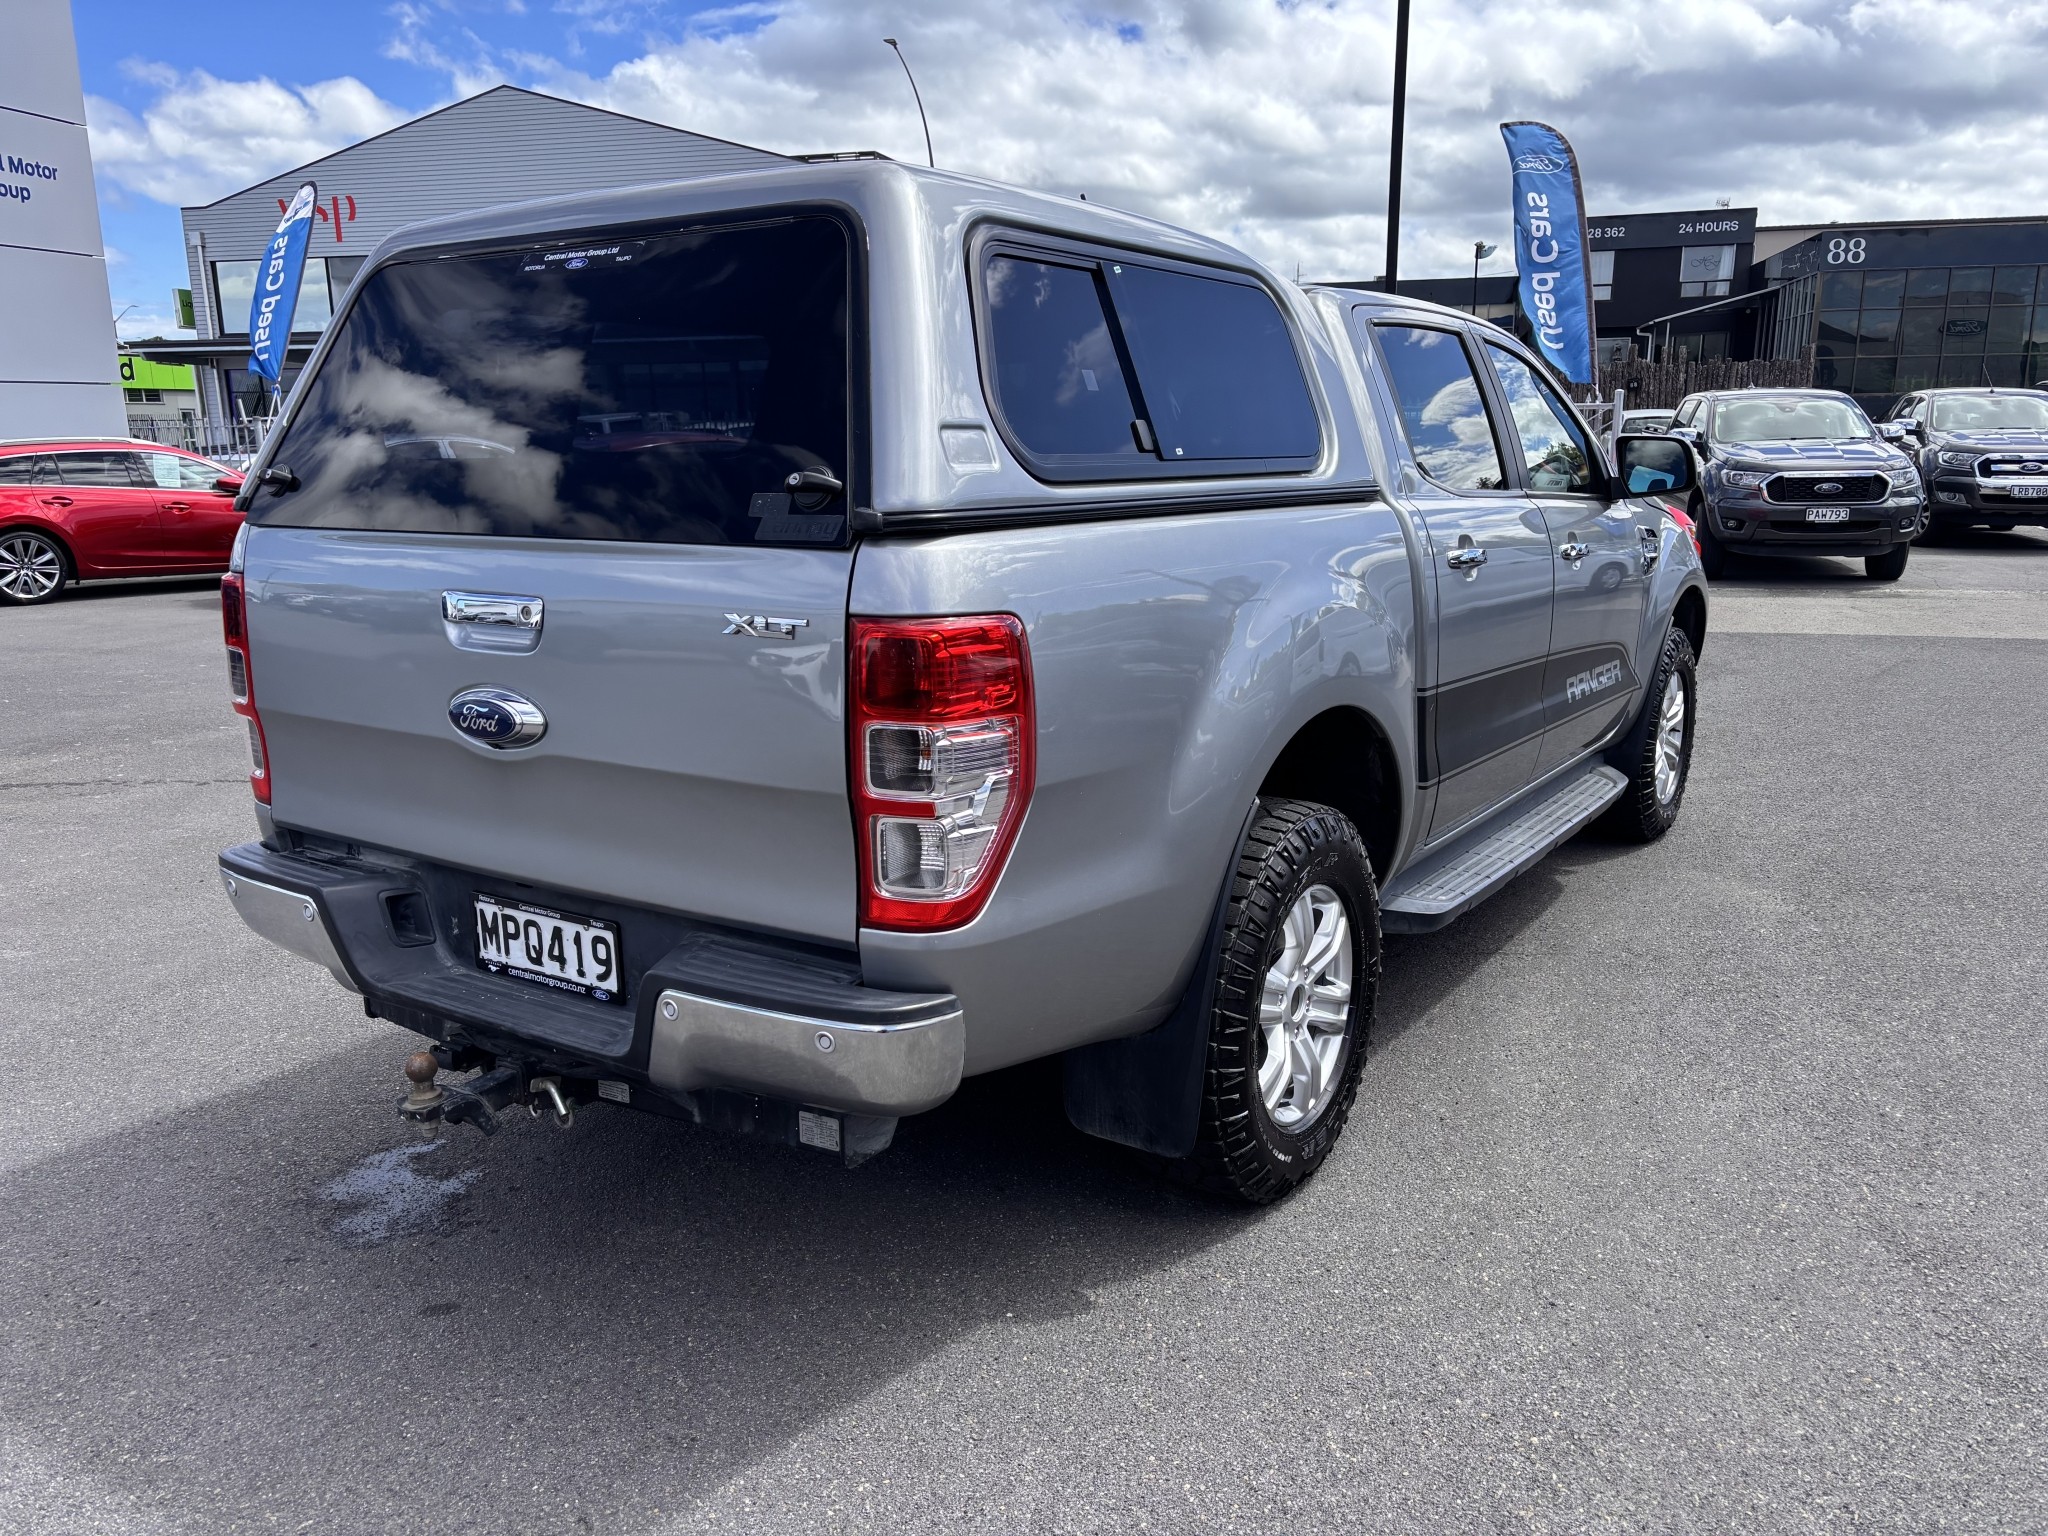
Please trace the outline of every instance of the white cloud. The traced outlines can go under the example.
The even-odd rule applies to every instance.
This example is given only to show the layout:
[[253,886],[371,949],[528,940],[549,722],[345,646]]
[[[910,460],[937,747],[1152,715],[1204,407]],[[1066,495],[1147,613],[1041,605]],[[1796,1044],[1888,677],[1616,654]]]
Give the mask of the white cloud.
[[[647,117],[785,151],[870,146],[913,160],[924,150],[911,96],[881,36],[899,36],[922,87],[941,164],[1113,203],[1234,239],[1285,272],[1364,277],[1382,269],[1392,4],[1134,0],[1094,12],[1030,0],[777,0],[702,17],[693,33],[593,77],[560,66],[530,70],[532,84]],[[1505,243],[1507,172],[1496,123],[1537,116],[1563,129],[1580,150],[1593,212],[1759,204],[1765,221],[1978,215],[2037,210],[2048,198],[2048,137],[2040,132],[2039,81],[2048,77],[2048,7],[1949,0],[1436,0],[1419,16],[1412,45],[1402,267],[1410,275],[1468,272],[1473,239]]]
[[[1381,271],[1393,0],[741,0],[601,73],[491,43],[481,11],[401,0],[386,53],[442,75],[457,95],[506,79],[706,133],[790,151],[869,147],[920,160],[924,145],[908,87],[881,36],[899,36],[923,89],[940,164],[1130,208],[1232,239],[1290,275],[1362,277]],[[2048,204],[2048,143],[2037,102],[2048,68],[2048,4],[2027,0],[1434,0],[1418,11],[1411,66],[1402,271],[1408,275],[1468,273],[1475,238],[1504,246],[1486,270],[1507,271],[1507,170],[1496,123],[1529,116],[1555,123],[1579,148],[1593,213],[1758,204],[1765,222],[1964,216],[2037,211]],[[161,93],[139,117],[107,102],[91,103],[95,155],[108,182],[168,202],[206,201],[386,127],[406,115],[351,77],[294,87],[141,66],[131,72]],[[564,0],[560,55],[577,58],[581,36],[654,15],[637,0]]]
[[96,174],[105,182],[166,204],[188,205],[208,202],[386,129],[412,115],[382,99],[361,82],[348,76],[297,87],[269,80],[223,81],[202,70],[181,74],[153,64],[130,67],[130,76],[158,88],[160,95],[139,114],[101,97],[88,98],[87,113]]

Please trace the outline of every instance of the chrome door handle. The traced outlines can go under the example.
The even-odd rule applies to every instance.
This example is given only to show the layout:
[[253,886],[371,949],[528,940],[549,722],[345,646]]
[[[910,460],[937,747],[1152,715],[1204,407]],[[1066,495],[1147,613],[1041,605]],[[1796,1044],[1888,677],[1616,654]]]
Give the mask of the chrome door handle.
[[1450,568],[1459,570],[1475,568],[1487,563],[1487,551],[1483,548],[1467,547],[1452,550],[1447,555],[1447,563]]
[[1568,542],[1558,548],[1559,559],[1575,563],[1586,557],[1590,552],[1590,546],[1584,543]]
[[540,630],[543,618],[543,600],[539,597],[443,591],[443,616],[448,622],[486,625],[501,625],[530,630]]

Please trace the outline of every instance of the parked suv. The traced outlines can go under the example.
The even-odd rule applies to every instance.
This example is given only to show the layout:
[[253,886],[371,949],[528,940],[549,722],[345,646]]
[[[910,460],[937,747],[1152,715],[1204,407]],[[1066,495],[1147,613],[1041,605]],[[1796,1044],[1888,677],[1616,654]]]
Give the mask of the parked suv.
[[1863,558],[1868,577],[1889,582],[1902,576],[1923,514],[1923,486],[1909,456],[1885,440],[1850,396],[1831,391],[1753,389],[1695,394],[1681,403],[1669,434],[1693,442],[1702,459],[1701,484],[1690,509],[1700,534],[1702,563],[1710,578],[1723,574],[1730,553],[1763,556],[1837,555]]
[[194,454],[140,440],[118,439],[0,441],[0,604],[27,605],[55,601],[73,580],[223,572],[243,516],[233,503],[243,477]]
[[2048,526],[2048,393],[2041,390],[1944,388],[1909,394],[1898,402],[1887,425],[1895,425],[1918,456],[1921,474],[1930,490],[1928,537],[1946,528],[1979,525],[2005,532],[2022,523]]
[[[1386,933],[1442,926],[1596,819],[1645,841],[1671,826],[1685,794],[1707,604],[1692,542],[1652,493],[1689,495],[1693,456],[1669,438],[1621,438],[1613,468],[1539,364],[1504,332],[1445,308],[1345,290],[1300,291],[1221,243],[1110,210],[886,162],[809,166],[522,205],[424,224],[385,242],[316,353],[244,496],[250,525],[222,594],[231,688],[250,733],[259,838],[220,856],[226,894],[254,929],[329,969],[370,1011],[433,1042],[408,1063],[407,1115],[483,1125],[522,1102],[563,1122],[601,1100],[867,1157],[969,1075],[1059,1053],[1072,1121],[1251,1201],[1277,1197],[1320,1165],[1353,1104]],[[498,444],[505,452],[419,454],[441,438]]]

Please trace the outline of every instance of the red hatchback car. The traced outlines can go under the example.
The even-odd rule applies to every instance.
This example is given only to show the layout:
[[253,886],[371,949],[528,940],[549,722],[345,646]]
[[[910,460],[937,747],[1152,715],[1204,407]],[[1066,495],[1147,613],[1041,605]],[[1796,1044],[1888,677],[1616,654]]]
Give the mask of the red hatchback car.
[[195,454],[139,440],[75,439],[0,443],[0,604],[28,605],[56,600],[70,581],[224,571],[242,518],[232,504],[243,477]]

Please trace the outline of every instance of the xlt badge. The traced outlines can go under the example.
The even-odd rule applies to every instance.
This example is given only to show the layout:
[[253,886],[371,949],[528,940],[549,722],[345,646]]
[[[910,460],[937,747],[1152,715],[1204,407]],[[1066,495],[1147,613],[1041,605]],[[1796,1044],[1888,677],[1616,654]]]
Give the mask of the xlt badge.
[[781,618],[728,612],[725,616],[728,622],[722,633],[728,635],[738,634],[758,638],[794,638],[798,630],[808,627],[809,621],[803,618]]

